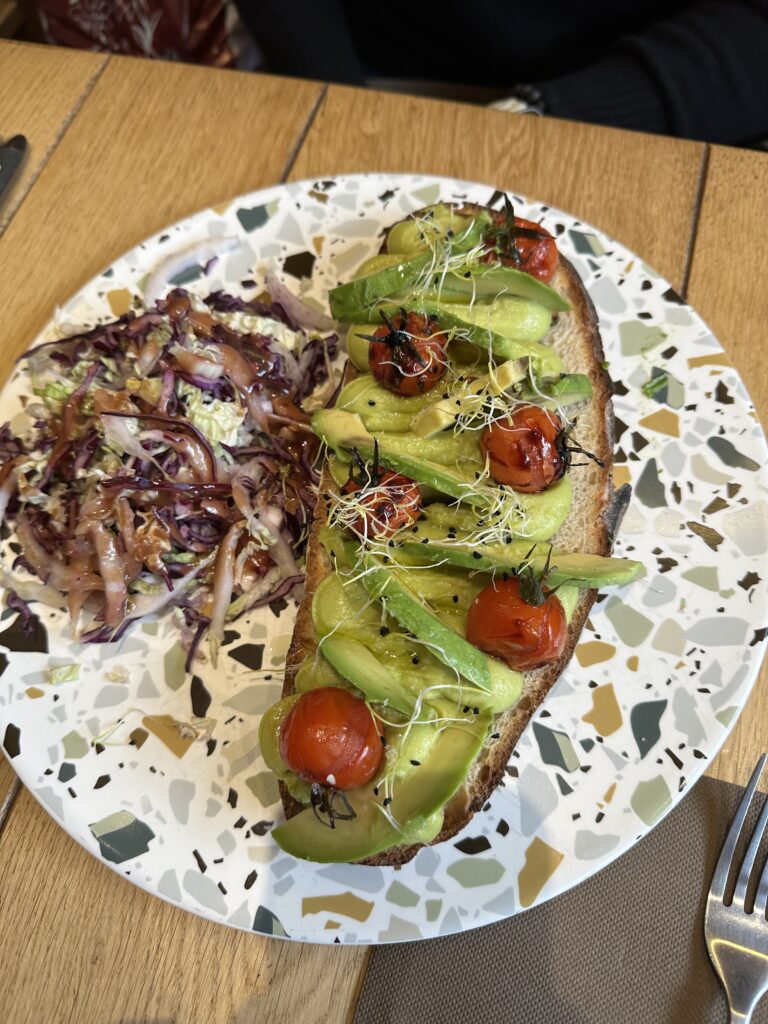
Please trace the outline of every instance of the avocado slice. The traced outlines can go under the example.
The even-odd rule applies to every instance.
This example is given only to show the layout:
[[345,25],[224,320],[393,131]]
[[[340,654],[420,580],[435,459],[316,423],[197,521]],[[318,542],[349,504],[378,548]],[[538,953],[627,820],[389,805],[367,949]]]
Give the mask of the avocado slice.
[[[492,499],[491,488],[477,488],[475,474],[482,470],[477,439],[461,440],[467,436],[462,434],[451,450],[442,446],[442,439],[418,439],[418,449],[431,442],[431,453],[446,459],[446,464],[430,460],[426,454],[420,457],[409,450],[411,446],[408,437],[403,440],[396,434],[378,434],[379,455],[382,462],[394,470],[450,496],[485,505]],[[372,459],[374,454],[374,437],[366,429],[359,415],[334,408],[315,412],[312,419],[313,429],[342,461],[349,462],[349,452],[355,447],[365,459]],[[450,458],[454,450],[463,444],[468,450],[474,441],[477,450],[473,457],[466,451],[461,468],[456,462],[451,467]]]
[[[394,262],[377,261],[375,270],[330,290],[329,301],[332,318],[342,322],[353,322],[358,319],[368,319],[364,316],[358,317],[358,313],[368,309],[380,300],[409,288],[417,283],[427,269],[435,264],[439,265],[442,254],[429,250],[402,257]],[[482,238],[482,222],[468,220],[466,226],[457,234],[445,238],[441,245],[445,246],[446,256],[455,256],[474,248]]]
[[371,333],[371,325],[367,323],[363,324],[353,323],[348,328],[345,341],[346,351],[353,365],[359,370],[365,373],[370,372],[369,353],[369,337]]
[[363,551],[360,558],[366,571],[360,580],[371,595],[383,601],[388,612],[432,651],[438,659],[481,689],[491,693],[499,684],[507,690],[514,689],[518,698],[522,688],[522,675],[513,672],[506,665],[476,648],[451,628],[444,624],[407,583],[406,572],[386,565],[373,554]]
[[410,216],[392,226],[389,230],[386,241],[386,250],[388,254],[410,254],[428,249],[427,235],[436,238],[444,238],[450,230],[456,235],[462,234],[473,221],[479,221],[483,230],[492,223],[490,216],[485,210],[476,217],[463,215],[447,204],[439,203],[428,207],[420,213],[418,218]]
[[578,587],[596,589],[609,585],[625,585],[645,576],[645,569],[642,563],[632,560],[584,553],[551,552],[548,544],[538,543],[532,549],[529,541],[513,541],[508,544],[480,544],[467,532],[457,530],[449,535],[447,529],[427,521],[418,524],[416,533],[406,532],[400,545],[407,554],[425,563],[442,563],[446,561],[454,565],[481,571],[507,570],[514,571],[524,563],[530,564],[536,572],[541,572],[550,558],[549,582],[553,585],[568,583]]
[[490,716],[480,715],[471,723],[448,726],[438,733],[428,758],[400,781],[395,782],[388,817],[383,812],[383,794],[376,796],[371,785],[346,793],[356,816],[352,821],[338,821],[333,829],[319,821],[311,809],[302,812],[273,830],[272,836],[284,851],[298,858],[324,863],[356,861],[394,846],[416,842],[427,843],[436,837],[442,826],[442,808],[462,785],[473,762],[482,748],[489,728]]
[[431,392],[423,395],[407,396],[398,395],[381,386],[370,373],[358,377],[343,387],[337,398],[334,408],[358,414],[369,432],[376,434],[380,432],[404,433],[409,431],[416,415],[429,404],[433,397]]
[[[573,490],[570,476],[566,475],[559,481],[544,491],[532,494],[518,493],[515,497],[520,519],[514,524],[514,528],[504,534],[504,543],[510,543],[517,539],[529,542],[545,541],[555,535],[566,519],[571,506]],[[499,517],[478,515],[476,509],[464,507],[467,503],[448,505],[438,501],[424,505],[423,514],[429,522],[463,531],[474,536],[481,530],[488,530],[499,525],[494,521]]]
[[391,318],[403,309],[437,317],[441,329],[454,331],[457,338],[467,340],[487,357],[490,353],[498,361],[513,359],[530,358],[538,376],[556,376],[564,370],[562,360],[553,349],[541,343],[551,325],[551,311],[532,300],[514,297],[501,297],[492,304],[496,313],[491,313],[492,306],[478,302],[474,306],[435,301],[416,293],[408,293],[396,301],[386,300],[354,311],[354,315],[336,317],[343,322],[353,321],[380,324],[382,311]]
[[414,416],[410,429],[419,437],[429,437],[453,425],[459,414],[468,411],[467,406],[481,410],[484,395],[502,396],[527,376],[527,367],[524,360],[507,360],[489,373],[473,379],[469,379],[446,397],[428,403]]
[[532,275],[512,267],[483,265],[479,267],[451,273],[435,280],[433,296],[439,300],[464,304],[479,300],[492,301],[501,296],[516,296],[534,301],[552,311],[569,311],[571,307],[567,299],[550,286]]

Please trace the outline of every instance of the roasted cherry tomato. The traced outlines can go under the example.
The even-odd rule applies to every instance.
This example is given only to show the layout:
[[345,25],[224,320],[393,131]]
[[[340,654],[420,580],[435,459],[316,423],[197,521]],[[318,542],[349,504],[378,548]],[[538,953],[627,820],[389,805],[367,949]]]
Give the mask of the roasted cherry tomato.
[[496,581],[480,592],[470,607],[467,620],[467,639],[478,648],[503,661],[513,670],[524,671],[535,668],[557,659],[563,652],[567,636],[567,622],[563,607],[557,596],[543,589],[544,602],[538,605],[528,604],[520,595],[518,578],[514,577],[504,581]]
[[342,688],[328,687],[308,691],[299,698],[286,717],[280,732],[280,754],[285,764],[308,782],[345,790],[365,785],[376,774],[383,758],[384,746],[374,718],[364,701]]
[[566,436],[561,420],[556,414],[532,405],[524,405],[515,410],[509,417],[494,422],[482,433],[481,444],[483,456],[489,458],[491,474],[495,480],[520,492],[533,493],[541,492],[561,478],[567,469],[569,458]]
[[351,476],[342,489],[344,495],[357,495],[361,511],[351,528],[363,538],[388,537],[403,528],[412,524],[420,516],[422,505],[419,485],[408,477],[385,469],[361,481]]
[[438,329],[436,317],[414,312],[404,312],[389,318],[382,314],[385,324],[372,334],[369,349],[369,361],[372,374],[381,385],[392,391],[405,396],[423,394],[433,388],[447,370],[445,351],[449,336]]
[[547,230],[540,225],[524,218],[514,217],[514,228],[511,227],[512,220],[505,211],[496,211],[493,216],[494,225],[486,240],[488,251],[481,261],[488,263],[500,262],[505,265],[512,266],[545,282],[550,281],[554,275],[558,260],[558,253],[555,240]]

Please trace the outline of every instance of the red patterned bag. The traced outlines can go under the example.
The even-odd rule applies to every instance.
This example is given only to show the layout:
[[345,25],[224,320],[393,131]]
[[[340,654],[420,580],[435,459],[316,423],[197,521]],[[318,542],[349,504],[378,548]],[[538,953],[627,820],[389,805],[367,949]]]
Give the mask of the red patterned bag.
[[230,37],[233,19],[228,14],[226,0],[38,0],[37,7],[44,36],[48,42],[63,46],[226,67],[235,64],[236,56]]

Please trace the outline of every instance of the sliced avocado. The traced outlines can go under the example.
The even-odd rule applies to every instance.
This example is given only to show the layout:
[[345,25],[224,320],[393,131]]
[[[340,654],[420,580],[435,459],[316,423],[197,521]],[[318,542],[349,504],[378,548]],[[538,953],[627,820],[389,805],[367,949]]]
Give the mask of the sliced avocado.
[[[433,266],[437,269],[443,257],[442,251],[418,252],[382,266],[377,262],[378,269],[336,287],[329,292],[329,301],[332,317],[341,322],[353,322],[358,319],[370,319],[360,314],[382,299],[400,293],[417,283],[427,269]],[[454,256],[470,250],[482,239],[482,227],[479,221],[468,221],[465,228],[440,243],[440,248],[445,250],[445,256]]]
[[286,785],[293,798],[302,803],[309,803],[310,795],[310,785],[288,768],[279,753],[280,730],[285,719],[301,694],[295,693],[283,698],[265,712],[261,720],[259,730],[259,746],[267,767]]
[[491,692],[498,681],[504,687],[516,685],[518,697],[522,689],[522,676],[513,672],[503,663],[479,650],[441,621],[408,584],[406,572],[386,565],[370,552],[361,552],[361,559],[366,571],[360,579],[368,592],[385,602],[388,613],[394,617],[422,643],[426,643],[437,658],[483,690]]
[[[342,635],[340,636],[330,635],[321,639],[320,645],[323,655],[339,673],[359,688],[368,699],[386,707],[392,707],[408,717],[412,714],[416,706],[417,696],[403,685],[398,672],[381,663],[365,644],[353,637]],[[429,706],[425,711],[430,712]]]
[[346,686],[344,680],[333,668],[329,662],[319,655],[308,655],[298,668],[294,681],[294,687],[297,692],[302,693],[311,690],[331,686]]
[[399,260],[370,274],[356,278],[329,291],[329,302],[332,318],[342,322],[349,322],[358,319],[358,311],[366,310],[380,300],[414,284],[424,272],[432,258],[431,253],[427,252]]
[[348,327],[345,341],[347,354],[355,367],[359,370],[366,372],[370,371],[369,356],[369,337],[373,331],[370,324],[353,324]]
[[[571,506],[573,489],[570,476],[566,475],[559,481],[542,492],[534,494],[517,493],[515,499],[519,516],[504,536],[505,543],[520,539],[531,542],[545,541],[554,536],[567,517]],[[473,535],[496,528],[496,532],[502,532],[493,515],[485,518],[474,509],[459,505],[448,505],[438,501],[423,506],[423,515],[431,522],[447,528],[452,527]]]
[[487,394],[501,396],[526,377],[527,367],[523,360],[510,360],[501,364],[494,370],[466,383],[453,391],[448,398],[444,397],[424,405],[413,419],[410,429],[419,437],[429,437],[453,425],[458,415],[466,409],[468,399],[481,407],[483,396]]
[[356,312],[355,320],[380,324],[382,311],[389,316],[397,315],[402,308],[437,317],[441,329],[454,331],[459,338],[470,342],[487,358],[489,354],[499,361],[513,359],[529,358],[538,376],[558,376],[563,370],[563,362],[554,350],[541,343],[550,328],[551,312],[539,304],[526,299],[511,297],[497,299],[493,306],[499,308],[492,318],[489,312],[491,307],[479,302],[473,306],[438,302],[426,299],[417,293],[403,295],[397,302],[385,301]]
[[429,404],[433,391],[423,395],[409,396],[400,396],[381,386],[370,373],[358,377],[345,386],[338,395],[334,408],[359,414],[367,430],[375,435],[380,432],[404,433],[410,430],[415,416]]
[[[441,321],[465,334],[475,344],[487,351],[489,347],[497,358],[516,359],[526,355],[525,346],[539,342],[548,332],[551,322],[551,311],[538,303],[529,299],[512,296],[501,296],[490,303],[477,302],[470,305],[439,303]],[[552,358],[549,363],[538,350],[530,356],[539,363],[541,375],[560,372],[563,364],[552,350],[546,349]]]
[[645,576],[643,563],[632,560],[581,553],[550,552],[549,545],[540,543],[531,548],[529,541],[513,541],[508,544],[481,544],[470,534],[457,530],[449,535],[447,529],[427,521],[418,524],[418,533],[407,533],[401,544],[406,553],[427,563],[440,563],[447,561],[454,565],[482,571],[515,570],[525,563],[531,565],[535,571],[542,572],[549,557],[551,573],[548,578],[551,585],[569,583],[578,587],[597,589],[607,585],[623,585]]
[[[412,452],[407,437],[403,445],[398,434],[378,434],[380,461],[394,470],[453,497],[485,504],[491,496],[476,492],[476,474],[482,467],[479,458],[479,443],[474,439],[477,450],[473,456],[465,452],[461,468],[455,461],[453,466],[439,462],[433,462]],[[313,428],[342,461],[349,461],[348,452],[356,448],[365,459],[372,459],[374,454],[374,437],[367,431],[359,415],[335,409],[315,411],[312,421]],[[431,443],[433,452],[450,462],[450,451],[441,447],[434,439],[414,439],[418,448]],[[473,439],[461,441],[464,433],[454,445],[471,447]]]
[[386,269],[402,261],[403,257],[402,254],[390,253],[380,253],[368,258],[358,267],[353,276],[355,279],[367,276],[376,273],[382,269]]
[[430,294],[439,301],[452,302],[464,304],[478,300],[493,300],[500,296],[516,296],[534,301],[552,311],[568,311],[571,307],[566,298],[538,278],[512,267],[483,265],[448,274],[436,281],[437,290]]
[[581,374],[560,374],[559,376],[542,378],[534,383],[529,380],[523,381],[515,388],[514,397],[520,401],[528,401],[546,408],[556,408],[578,403],[590,399],[594,393],[588,376]]
[[442,808],[461,786],[473,762],[482,748],[489,726],[489,716],[479,715],[472,724],[451,725],[439,732],[427,759],[393,786],[392,801],[384,815],[383,794],[376,796],[371,785],[346,793],[355,814],[353,821],[338,821],[333,829],[319,821],[311,810],[303,811],[272,831],[272,836],[283,850],[296,857],[323,863],[356,861],[393,846],[415,842],[426,843],[435,838],[442,826]]
[[387,234],[386,249],[388,254],[409,254],[426,250],[429,246],[427,239],[444,238],[449,230],[459,236],[473,221],[479,219],[484,231],[485,226],[490,224],[490,217],[485,211],[477,218],[460,214],[451,206],[441,203],[428,207],[420,213],[418,218],[411,216],[393,225]]

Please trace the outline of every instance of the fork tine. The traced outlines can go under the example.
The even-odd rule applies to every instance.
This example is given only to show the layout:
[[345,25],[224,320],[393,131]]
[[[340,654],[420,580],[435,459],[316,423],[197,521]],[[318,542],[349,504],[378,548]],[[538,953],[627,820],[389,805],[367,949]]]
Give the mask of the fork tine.
[[734,893],[734,903],[744,904],[750,877],[752,873],[759,847],[762,841],[768,821],[768,798],[764,803],[757,823],[755,827],[748,847],[746,851]]
[[766,914],[766,908],[768,904],[768,860],[767,860],[762,872],[755,898],[754,909],[754,913],[764,917]]
[[752,799],[768,755],[764,754],[760,758],[750,780],[726,838],[716,866],[710,889],[710,897],[722,901],[724,896],[729,872],[736,848],[748,811]]

